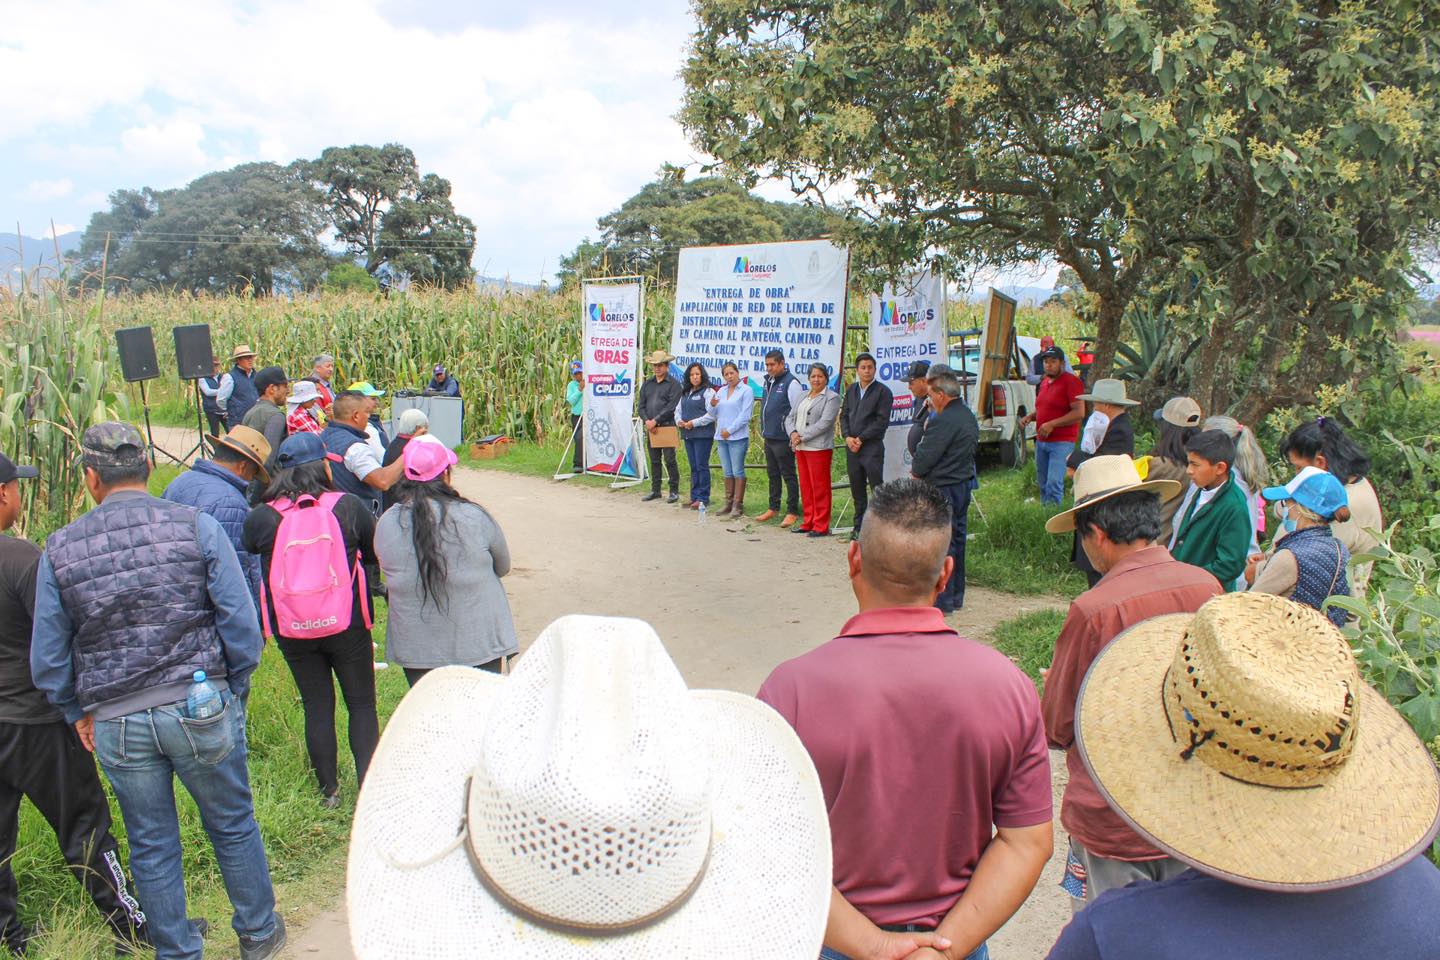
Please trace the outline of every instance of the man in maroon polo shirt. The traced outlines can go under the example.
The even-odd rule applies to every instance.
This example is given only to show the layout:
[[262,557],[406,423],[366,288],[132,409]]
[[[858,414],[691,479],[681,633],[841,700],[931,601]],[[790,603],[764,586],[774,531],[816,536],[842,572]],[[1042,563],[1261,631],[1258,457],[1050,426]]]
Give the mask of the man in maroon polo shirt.
[[848,547],[849,573],[860,610],[831,642],[777,667],[757,694],[794,726],[819,772],[831,824],[835,884],[822,959],[897,960],[911,956],[986,959],[986,941],[1027,898],[1052,852],[1050,768],[1037,695],[1031,682],[1003,655],[950,629],[933,603],[951,575],[949,502],[929,484],[909,479],[884,484],[873,493],[859,540]]
[[1058,505],[1063,501],[1067,460],[1079,435],[1080,423],[1084,416],[1084,402],[1078,399],[1085,391],[1084,382],[1064,368],[1064,354],[1053,346],[1037,355],[1043,365],[1044,374],[1036,390],[1035,410],[1021,419],[1021,428],[1033,421],[1036,425],[1035,449],[1037,477],[1042,503]]
[[1081,684],[1093,660],[1114,637],[1143,620],[1166,614],[1191,613],[1223,590],[1215,577],[1200,568],[1174,560],[1167,549],[1152,542],[1161,535],[1160,502],[1179,495],[1179,483],[1170,480],[1142,481],[1132,459],[1123,455],[1097,456],[1080,465],[1075,476],[1075,507],[1046,522],[1050,533],[1079,532],[1081,546],[1102,577],[1096,585],[1073,601],[1056,643],[1052,662],[1046,674],[1042,706],[1049,745],[1065,751],[1069,780],[1062,799],[1062,824],[1070,835],[1067,869],[1061,885],[1071,894],[1076,912],[1104,892],[1140,880],[1165,880],[1188,869],[1136,834],[1109,806],[1091,779],[1075,745],[1075,708]]

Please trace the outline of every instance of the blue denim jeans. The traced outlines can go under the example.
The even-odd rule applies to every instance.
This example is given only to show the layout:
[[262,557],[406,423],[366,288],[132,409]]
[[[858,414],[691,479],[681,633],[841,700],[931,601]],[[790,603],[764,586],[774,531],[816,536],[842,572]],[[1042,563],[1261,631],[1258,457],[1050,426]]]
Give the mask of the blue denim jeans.
[[713,441],[711,437],[702,438],[685,438],[684,444],[691,471],[690,499],[709,505],[711,493],[711,481],[709,463]]
[[722,466],[723,476],[727,478],[736,478],[745,476],[745,458],[748,452],[749,440],[747,436],[746,438],[728,440],[717,438],[716,443],[718,447]]
[[[847,956],[822,945],[820,960],[851,960]],[[987,943],[981,943],[965,960],[989,960],[988,947]]]
[[1074,447],[1074,442],[1041,441],[1037,439],[1035,443],[1035,460],[1037,480],[1041,493],[1041,502],[1058,505],[1063,502],[1067,460]]
[[202,960],[202,938],[187,918],[180,835],[173,784],[176,775],[194,799],[213,848],[234,912],[232,926],[243,942],[262,941],[274,934],[277,921],[273,891],[266,855],[254,813],[248,775],[244,704],[224,691],[225,708],[218,716],[199,721],[183,716],[183,701],[95,723],[95,753],[117,796],[129,838],[131,867],[155,945],[157,960]]

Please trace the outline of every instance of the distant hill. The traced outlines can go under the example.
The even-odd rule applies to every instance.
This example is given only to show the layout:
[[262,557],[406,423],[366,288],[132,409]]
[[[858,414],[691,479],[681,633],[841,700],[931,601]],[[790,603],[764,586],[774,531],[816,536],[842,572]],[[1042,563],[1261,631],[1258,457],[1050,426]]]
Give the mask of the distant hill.
[[14,233],[0,233],[0,285],[17,286],[20,274],[43,266],[51,277],[58,268],[55,252],[57,240],[62,256],[71,253],[79,248],[82,234],[79,230],[53,237],[40,238],[18,235]]

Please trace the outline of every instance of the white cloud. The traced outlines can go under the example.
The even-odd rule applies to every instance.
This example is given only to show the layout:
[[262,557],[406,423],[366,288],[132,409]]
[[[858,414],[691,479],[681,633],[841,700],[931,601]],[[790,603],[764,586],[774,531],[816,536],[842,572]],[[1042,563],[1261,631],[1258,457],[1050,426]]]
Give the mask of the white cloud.
[[662,162],[686,162],[693,155],[672,115],[678,110],[685,29],[682,0],[669,0],[654,16],[596,8],[570,11],[566,17],[508,22],[503,30],[477,24],[475,16],[451,33],[395,24],[378,0],[195,0],[186,4],[149,0],[118,4],[95,0],[22,0],[7,10],[8,45],[0,48],[0,73],[9,77],[0,143],[18,141],[21,175],[11,181],[71,179],[71,207],[45,206],[72,220],[92,212],[79,201],[122,187],[174,187],[210,170],[259,159],[283,162],[339,144],[401,142],[414,149],[423,169],[451,179],[457,208],[480,226],[477,265],[531,279],[594,229],[594,222],[649,180]]
[[62,178],[56,179],[42,180],[33,180],[28,183],[23,193],[24,198],[35,201],[42,201],[62,198],[71,194],[75,186],[69,178]]

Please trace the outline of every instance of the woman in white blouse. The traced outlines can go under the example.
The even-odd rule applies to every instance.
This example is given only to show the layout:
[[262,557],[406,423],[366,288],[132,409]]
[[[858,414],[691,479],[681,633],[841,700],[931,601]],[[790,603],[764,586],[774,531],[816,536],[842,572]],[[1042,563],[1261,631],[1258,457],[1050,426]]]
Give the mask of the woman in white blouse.
[[716,419],[716,436],[721,460],[725,486],[726,503],[717,515],[722,518],[732,515],[738,518],[744,516],[745,463],[749,442],[748,430],[752,415],[755,397],[749,386],[741,381],[737,365],[727,361],[722,368],[724,383],[716,392],[710,403]]
[[834,443],[834,430],[841,404],[841,396],[828,388],[829,371],[824,364],[816,363],[810,367],[808,375],[810,390],[787,416],[786,427],[790,434],[792,448],[796,452],[803,511],[803,521],[792,529],[795,533],[806,533],[812,537],[827,537],[830,532],[831,506],[831,467]]

